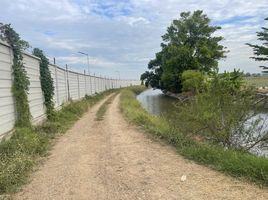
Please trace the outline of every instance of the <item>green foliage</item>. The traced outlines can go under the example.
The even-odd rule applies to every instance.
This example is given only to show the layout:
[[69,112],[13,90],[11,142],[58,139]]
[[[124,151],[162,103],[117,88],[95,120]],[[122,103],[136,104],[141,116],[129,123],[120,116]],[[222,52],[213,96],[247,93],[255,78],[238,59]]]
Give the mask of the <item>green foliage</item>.
[[0,194],[14,190],[20,184],[25,182],[26,175],[25,172],[29,171],[32,167],[34,163],[33,158],[36,155],[42,155],[47,147],[47,140],[41,135],[35,133],[33,129],[29,128],[17,128],[15,132],[9,140],[5,140],[0,143],[0,158],[1,162],[0,167]]
[[194,93],[203,91],[205,88],[205,77],[200,71],[192,70],[187,70],[183,72],[182,75],[181,80],[182,78],[183,91],[189,91],[194,92]]
[[8,24],[1,24],[0,22],[0,38],[3,40],[7,41],[9,45],[10,45],[13,52],[13,59],[12,72],[13,78],[12,89],[13,95],[15,99],[16,110],[17,116],[16,121],[16,125],[20,127],[26,126],[30,126],[31,125],[30,121],[31,117],[28,101],[28,98],[27,93],[29,89],[30,81],[29,83],[29,78],[27,77],[27,73],[23,64],[23,59],[22,50],[23,50],[29,47],[29,44],[25,41],[20,38],[19,34],[15,32],[13,28]]
[[241,91],[242,87],[244,84],[243,73],[238,70],[234,69],[234,71],[232,72],[226,72],[226,70],[223,74],[219,74],[218,76],[218,72],[213,72],[211,77],[213,81],[211,82],[212,86],[212,87],[216,85],[215,84],[219,83],[223,85],[221,86],[228,89],[231,94]]
[[[262,44],[264,45],[255,45],[247,43],[247,45],[248,45],[253,48],[254,54],[257,56],[255,57],[251,57],[251,58],[256,60],[257,61],[267,61],[268,59],[268,28],[264,27],[262,27],[262,31],[261,32],[257,32],[258,40],[259,40],[264,43]],[[268,66],[259,66],[265,71],[262,72],[267,73],[268,73]],[[267,20],[268,20],[268,17],[264,19]]]
[[51,145],[51,139],[55,138],[58,134],[63,133],[75,123],[88,109],[88,107],[93,105],[101,99],[107,95],[112,93],[114,90],[110,90],[91,97],[87,96],[84,100],[70,103],[64,106],[60,111],[56,111],[54,115],[40,126],[34,128],[30,127],[22,128],[17,128],[13,134],[10,139],[0,141],[0,194],[8,193],[13,192],[17,190],[19,186],[26,182],[29,173],[36,162],[36,158],[42,156],[46,156],[49,149]]
[[137,100],[135,94],[129,89],[123,91],[120,97],[120,107],[123,113],[130,122],[138,125],[145,131],[156,137],[164,140],[176,147],[177,151],[186,158],[190,159],[233,176],[247,179],[268,187],[268,160],[264,158],[245,153],[231,149],[224,149],[222,146],[210,144],[203,142],[199,142],[195,140],[187,134],[180,133],[180,130],[164,118],[151,115],[145,111]]
[[[258,125],[261,121],[258,120],[250,122],[249,121],[252,117],[256,117],[257,113],[253,105],[254,105],[256,101],[254,89],[243,84],[243,79],[240,72],[235,70],[234,72],[230,73],[225,72],[224,74],[213,73],[206,91],[197,94],[192,101],[180,106],[180,112],[178,115],[179,123],[185,127],[182,131],[188,134],[191,133],[201,135],[202,137],[228,148],[235,148],[241,150],[247,150],[257,145],[263,145],[267,144],[267,134],[261,134],[261,129]],[[245,123],[250,126],[246,128]]]
[[41,86],[43,93],[45,101],[44,103],[46,107],[47,111],[47,115],[49,119],[53,113],[54,107],[53,97],[54,95],[54,89],[53,80],[51,76],[51,74],[49,70],[49,61],[45,55],[44,55],[43,51],[37,48],[34,48],[33,53],[33,54],[41,59],[40,66],[40,74]]
[[218,62],[219,59],[224,58],[225,51],[223,46],[218,44],[223,38],[214,36],[212,35],[221,27],[209,25],[210,19],[202,11],[198,10],[192,13],[188,12],[182,12],[179,19],[173,20],[172,24],[167,29],[167,33],[162,36],[164,42],[161,44],[162,50],[156,54],[156,58],[148,63],[148,71],[141,75],[141,80],[145,81],[146,85],[150,85],[154,88],[158,88],[164,91],[181,92],[182,88],[181,74],[186,70],[198,70],[202,72],[209,72],[217,68]]

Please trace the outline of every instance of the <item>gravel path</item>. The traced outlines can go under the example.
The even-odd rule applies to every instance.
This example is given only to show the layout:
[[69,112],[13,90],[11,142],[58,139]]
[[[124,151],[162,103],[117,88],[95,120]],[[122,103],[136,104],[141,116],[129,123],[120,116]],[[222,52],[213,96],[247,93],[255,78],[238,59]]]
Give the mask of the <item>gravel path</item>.
[[[134,127],[128,125],[121,115],[118,107],[119,99],[118,95],[109,107],[103,121],[95,121],[95,115],[102,102],[94,107],[85,115],[63,136],[60,139],[54,147],[48,159],[41,168],[32,175],[32,181],[22,189],[20,193],[16,194],[15,199],[61,199],[118,200],[136,200],[140,199],[149,200],[167,200],[178,199],[182,200],[235,199],[259,199],[268,199],[268,190],[262,190],[251,184],[244,183],[203,166],[198,165],[179,156],[172,147],[167,146],[151,140],[141,133]],[[186,175],[186,180],[182,182],[181,177]]]

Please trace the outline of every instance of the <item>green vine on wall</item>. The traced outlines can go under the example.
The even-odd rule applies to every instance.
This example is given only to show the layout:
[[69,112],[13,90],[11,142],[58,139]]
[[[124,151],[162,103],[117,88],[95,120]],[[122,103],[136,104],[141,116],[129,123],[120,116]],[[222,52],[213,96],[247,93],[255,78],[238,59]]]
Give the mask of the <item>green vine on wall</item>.
[[49,70],[49,61],[45,55],[44,55],[43,51],[37,48],[34,48],[33,53],[33,54],[41,59],[40,66],[40,74],[41,86],[44,96],[45,101],[44,103],[47,109],[47,117],[49,118],[52,116],[54,108],[53,95],[54,97],[54,89],[53,80],[51,76],[51,74]]
[[22,127],[23,126],[31,126],[31,116],[27,94],[29,90],[30,81],[24,66],[23,63],[23,58],[22,51],[29,47],[29,43],[21,39],[18,33],[8,24],[4,24],[0,23],[0,38],[5,41],[10,45],[13,52],[13,57],[12,74],[13,76],[12,91],[15,101],[17,117],[16,120],[16,126]]

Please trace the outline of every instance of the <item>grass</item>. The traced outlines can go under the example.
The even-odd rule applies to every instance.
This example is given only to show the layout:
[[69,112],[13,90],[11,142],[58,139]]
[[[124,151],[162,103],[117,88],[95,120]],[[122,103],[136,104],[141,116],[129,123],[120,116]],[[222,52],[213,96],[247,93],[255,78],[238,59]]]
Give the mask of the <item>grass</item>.
[[133,89],[129,89],[123,90],[120,98],[120,107],[122,112],[129,122],[137,125],[143,129],[147,133],[149,133],[155,137],[162,139],[175,147],[179,153],[188,159],[196,161],[198,163],[203,164],[217,170],[225,173],[229,175],[254,182],[263,187],[268,187],[268,160],[262,157],[258,157],[248,153],[245,153],[233,150],[226,150],[221,146],[205,143],[198,142],[186,135],[180,133],[175,126],[164,118],[153,116],[144,110],[141,105],[136,99],[136,94],[144,89],[131,88]]
[[115,93],[114,95],[113,95],[106,100],[101,106],[98,110],[96,114],[96,120],[99,121],[103,120],[104,116],[104,115],[106,112],[109,104],[111,104],[116,95]]
[[248,84],[253,85],[257,87],[268,87],[268,76],[264,76],[260,77],[246,77],[245,79]]
[[93,105],[104,97],[113,92],[112,90],[92,96],[86,96],[83,100],[70,103],[66,105],[59,111],[55,112],[51,119],[47,120],[41,125],[36,127],[16,128],[10,139],[0,141],[0,194],[5,194],[15,192],[20,186],[26,182],[30,172],[32,171],[33,167],[41,157],[46,156],[52,144],[52,139],[63,133],[68,129],[87,111],[89,107]]

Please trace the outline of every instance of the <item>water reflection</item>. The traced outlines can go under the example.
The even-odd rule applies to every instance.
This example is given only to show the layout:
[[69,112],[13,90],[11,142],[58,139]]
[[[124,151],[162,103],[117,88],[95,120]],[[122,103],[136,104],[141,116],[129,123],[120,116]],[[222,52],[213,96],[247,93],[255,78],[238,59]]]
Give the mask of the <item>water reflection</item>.
[[175,107],[174,104],[177,100],[173,98],[167,96],[163,94],[161,90],[157,89],[148,89],[137,96],[138,101],[140,101],[143,107],[150,113],[154,115],[159,115],[157,116],[164,115],[170,115],[170,113],[174,112]]

